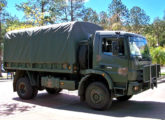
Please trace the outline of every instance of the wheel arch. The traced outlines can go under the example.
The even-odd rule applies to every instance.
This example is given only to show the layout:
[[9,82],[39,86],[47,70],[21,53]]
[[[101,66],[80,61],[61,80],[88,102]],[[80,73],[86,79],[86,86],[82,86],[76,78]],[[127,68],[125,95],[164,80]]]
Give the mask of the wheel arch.
[[13,90],[15,93],[16,89],[16,84],[19,79],[19,78],[24,77],[26,72],[21,70],[17,70],[14,76],[13,86]]
[[15,76],[14,75],[13,87],[13,91],[16,91],[16,84],[18,80],[22,77],[28,77],[30,81],[30,83],[32,86],[36,86],[37,84],[33,76],[34,76],[33,72],[25,71],[21,70],[17,70]]
[[[113,85],[112,80],[108,74],[102,71],[94,70],[89,70],[84,72],[86,73],[85,75],[80,81],[78,89],[78,95],[82,97],[82,100],[84,100],[83,96],[85,95],[85,91],[88,85],[92,82],[97,81],[102,82],[107,86],[109,90],[112,90],[113,89]],[[95,78],[95,80],[92,79]]]

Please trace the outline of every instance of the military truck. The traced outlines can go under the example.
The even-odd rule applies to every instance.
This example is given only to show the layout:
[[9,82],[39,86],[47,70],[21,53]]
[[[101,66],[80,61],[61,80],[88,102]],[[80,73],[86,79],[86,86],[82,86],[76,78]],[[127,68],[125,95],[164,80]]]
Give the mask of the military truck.
[[4,67],[7,72],[15,72],[13,86],[14,91],[17,91],[19,97],[23,99],[33,99],[37,94],[38,90],[45,90],[50,94],[58,94],[62,89],[73,90],[78,90],[78,95],[80,96],[80,100],[85,101],[92,109],[103,110],[108,109],[112,103],[112,99],[115,98],[120,101],[125,101],[129,99],[134,95],[142,92],[151,88],[157,87],[157,79],[160,74],[160,65],[153,64],[152,65],[146,38],[140,35],[132,33],[120,31],[104,31],[100,26],[86,22],[71,22],[67,23],[58,24],[13,31],[9,32],[5,35],[4,50]]

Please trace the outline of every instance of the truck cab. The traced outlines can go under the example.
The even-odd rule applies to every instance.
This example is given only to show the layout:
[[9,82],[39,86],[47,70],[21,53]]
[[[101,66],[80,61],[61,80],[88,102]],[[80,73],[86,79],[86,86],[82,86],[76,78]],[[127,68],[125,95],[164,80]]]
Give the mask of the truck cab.
[[[87,69],[80,72],[83,74],[98,74],[103,77],[107,79],[108,82],[103,82],[107,85],[111,92],[111,96],[115,97],[116,98],[120,101],[124,101],[129,99],[134,95],[144,91],[151,88],[157,87],[157,79],[160,75],[160,65],[153,65],[152,63],[146,38],[140,35],[132,33],[121,31],[97,31],[94,38],[93,39],[93,45],[92,43],[93,49],[92,68]],[[91,92],[91,94],[97,94],[96,96],[101,98],[101,94],[99,94],[96,89],[96,91]],[[97,100],[95,101],[94,98],[90,98],[94,100],[90,100],[97,102]],[[100,76],[93,77],[97,79],[100,78],[98,77]],[[96,85],[93,86],[96,87]],[[81,96],[81,91],[80,94]],[[91,104],[90,102],[88,103]]]
[[[111,31],[113,32],[98,31],[95,38],[94,43],[93,52],[94,50],[93,59],[93,69],[99,69],[104,71],[110,75],[114,82],[115,86],[121,86],[126,87],[128,83],[132,82],[136,82],[143,83],[141,82],[152,84],[154,83],[154,86],[156,86],[156,79],[159,75],[160,70],[160,66],[158,65],[152,65],[151,57],[149,51],[148,44],[147,46],[147,41],[143,36],[131,33],[125,32],[121,32]],[[148,74],[148,76],[145,75]]]

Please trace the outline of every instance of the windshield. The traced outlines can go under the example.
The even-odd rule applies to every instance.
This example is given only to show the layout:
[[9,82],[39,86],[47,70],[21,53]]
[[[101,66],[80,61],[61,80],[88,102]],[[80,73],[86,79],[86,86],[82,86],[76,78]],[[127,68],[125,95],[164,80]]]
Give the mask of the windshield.
[[150,59],[149,50],[147,44],[147,40],[145,38],[139,37],[130,37],[129,39],[129,43],[131,56],[142,59]]

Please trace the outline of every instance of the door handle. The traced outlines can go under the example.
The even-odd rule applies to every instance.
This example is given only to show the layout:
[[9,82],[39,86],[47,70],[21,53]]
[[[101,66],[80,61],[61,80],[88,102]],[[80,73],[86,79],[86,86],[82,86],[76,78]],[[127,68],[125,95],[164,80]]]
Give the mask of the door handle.
[[103,69],[112,69],[112,67],[111,66],[101,65],[99,66]]
[[105,68],[109,69],[113,69],[112,68],[111,66],[109,66]]

